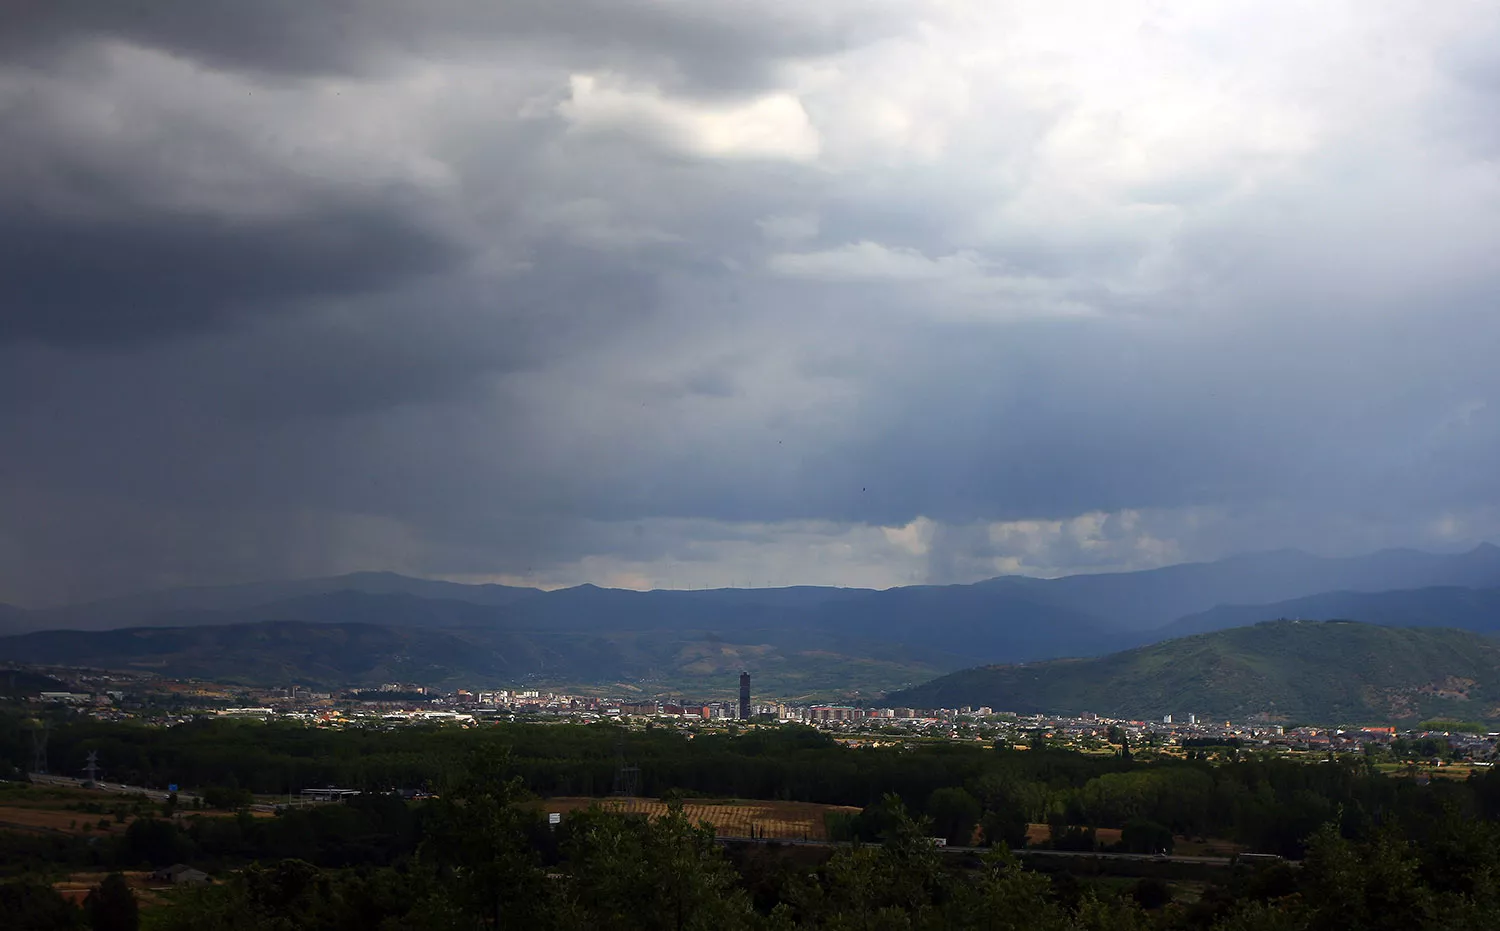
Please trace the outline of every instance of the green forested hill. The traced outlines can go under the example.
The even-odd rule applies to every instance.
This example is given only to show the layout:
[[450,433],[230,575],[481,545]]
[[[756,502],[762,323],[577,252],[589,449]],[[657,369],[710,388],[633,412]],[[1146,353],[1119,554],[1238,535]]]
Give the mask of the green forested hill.
[[1112,716],[1147,718],[1191,713],[1240,720],[1263,713],[1276,719],[1333,723],[1395,721],[1447,716],[1489,720],[1500,719],[1500,642],[1464,630],[1396,628],[1342,621],[1322,622],[1277,621],[1168,641],[1097,658],[975,668],[954,673],[892,696],[892,703],[922,707],[986,706],[1015,712],[1095,712]]
[[676,692],[699,698],[735,695],[741,669],[753,673],[758,693],[783,698],[820,698],[875,693],[920,681],[963,664],[956,655],[884,643],[834,643],[831,637],[784,630],[741,630],[733,639],[708,630],[628,630],[603,633],[482,627],[423,628],[349,622],[320,624],[283,620],[206,626],[133,628],[105,631],[44,631],[0,638],[0,663],[81,666],[261,685],[295,683],[333,687],[371,685],[392,681],[479,688],[528,684],[552,686],[606,686],[616,694]]

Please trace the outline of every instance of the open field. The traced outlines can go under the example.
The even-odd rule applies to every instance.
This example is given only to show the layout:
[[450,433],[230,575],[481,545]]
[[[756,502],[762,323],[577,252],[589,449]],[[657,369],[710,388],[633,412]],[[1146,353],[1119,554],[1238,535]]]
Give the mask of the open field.
[[[1028,845],[1035,845],[1049,841],[1051,837],[1051,830],[1049,825],[1041,823],[1032,823],[1028,825],[1027,834]],[[1120,829],[1104,828],[1098,828],[1095,833],[1097,843],[1102,846],[1108,846],[1119,842],[1121,833]]]
[[[7,785],[0,793],[0,829],[12,829],[76,834],[100,831],[123,831],[132,819],[130,799],[106,795],[97,791],[59,787],[46,787]],[[125,821],[118,821],[113,814],[117,808],[125,815]],[[102,820],[106,827],[99,826]]]
[[1375,770],[1389,776],[1414,778],[1419,775],[1425,775],[1431,778],[1465,780],[1482,772],[1479,768],[1466,763],[1433,765],[1428,763],[1383,762],[1375,764]]
[[[827,840],[824,816],[829,811],[856,814],[861,810],[856,807],[797,802],[746,800],[684,800],[684,814],[693,822],[708,821],[719,836],[750,836],[753,832],[769,838]],[[667,804],[656,799],[559,797],[538,801],[537,807],[546,812],[568,813],[597,805],[608,810],[657,816],[667,813]]]
[[[56,785],[30,785],[11,783],[0,786],[0,829],[73,834],[112,833],[124,831],[139,813],[160,816],[161,804],[140,795]],[[213,810],[196,810],[180,808],[178,817],[237,817],[236,812]],[[252,817],[274,817],[274,811],[251,811]],[[116,818],[117,811],[123,820]]]
[[[1245,846],[1232,841],[1216,838],[1190,838],[1179,835],[1175,840],[1174,854],[1178,856],[1232,856],[1245,850]],[[1033,823],[1028,825],[1028,845],[1035,845],[1049,841],[1051,834],[1048,824]],[[1098,828],[1095,832],[1096,841],[1102,849],[1120,842],[1122,830],[1109,828]]]
[[[25,806],[0,806],[0,829],[9,828],[78,834],[96,831],[123,831],[132,819],[128,816],[124,822],[118,824],[112,815],[62,809]],[[100,820],[107,822],[107,827],[99,828]]]

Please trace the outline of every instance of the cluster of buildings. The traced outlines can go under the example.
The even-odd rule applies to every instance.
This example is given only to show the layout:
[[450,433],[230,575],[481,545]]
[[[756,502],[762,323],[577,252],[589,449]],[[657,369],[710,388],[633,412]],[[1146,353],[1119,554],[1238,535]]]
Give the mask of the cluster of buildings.
[[1406,754],[1410,741],[1440,740],[1452,756],[1480,762],[1495,757],[1499,735],[1419,731],[1397,732],[1394,727],[1290,727],[1264,718],[1238,723],[1206,719],[1195,713],[1165,715],[1152,721],[1113,719],[1085,713],[1074,716],[1011,713],[982,706],[939,709],[882,706],[874,703],[807,703],[753,700],[750,674],[740,674],[738,700],[693,701],[680,698],[616,698],[524,688],[438,691],[418,684],[391,682],[376,687],[334,692],[295,686],[259,689],[155,678],[147,675],[89,673],[65,676],[69,691],[43,692],[31,701],[65,705],[99,718],[146,718],[169,724],[208,715],[294,720],[317,726],[394,726],[439,723],[474,725],[487,720],[553,721],[648,720],[682,728],[715,727],[731,723],[801,723],[834,732],[851,743],[876,743],[917,738],[977,741],[1023,747],[1046,744],[1088,750],[1122,746],[1182,751],[1209,747],[1323,754],[1337,754],[1396,748]]

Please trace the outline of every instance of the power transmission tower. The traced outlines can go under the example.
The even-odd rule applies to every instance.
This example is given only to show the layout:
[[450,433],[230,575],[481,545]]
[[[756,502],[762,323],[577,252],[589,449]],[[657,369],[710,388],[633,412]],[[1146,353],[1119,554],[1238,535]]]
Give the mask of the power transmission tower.
[[97,782],[96,778],[98,770],[97,758],[98,754],[96,750],[90,750],[87,756],[86,763],[84,770],[87,775],[87,784],[93,784]]
[[618,737],[616,759],[617,763],[612,794],[616,797],[636,797],[639,793],[639,783],[640,771],[638,766],[627,764],[624,753],[624,736],[622,732]]
[[32,772],[40,774],[47,774],[47,754],[48,724],[44,720],[40,725],[32,730],[33,756]]

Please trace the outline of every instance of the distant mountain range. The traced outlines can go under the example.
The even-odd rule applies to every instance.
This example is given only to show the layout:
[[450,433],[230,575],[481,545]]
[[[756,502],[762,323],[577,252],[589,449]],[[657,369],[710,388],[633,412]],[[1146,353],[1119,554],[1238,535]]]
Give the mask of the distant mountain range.
[[1185,635],[1253,624],[1265,620],[1288,619],[1350,619],[1390,626],[1427,627],[1450,627],[1485,633],[1500,632],[1500,588],[1477,589],[1443,586],[1381,592],[1329,592],[1266,605],[1226,605],[1181,618],[1160,632],[1173,635]]
[[1257,715],[1293,722],[1370,724],[1444,717],[1468,720],[1500,720],[1500,643],[1472,632],[1437,628],[1395,628],[1351,622],[1276,621],[1172,640],[1102,657],[967,669],[889,696],[893,704],[916,707],[992,706],[996,711],[1079,713],[1090,711],[1113,717],[1158,719],[1166,713],[1243,721]]
[[[380,571],[318,579],[178,589],[34,611],[0,605],[0,661],[47,655],[49,663],[89,656],[96,666],[133,657],[131,637],[86,636],[129,628],[178,629],[174,641],[184,646],[166,668],[228,669],[339,684],[423,668],[435,682],[466,676],[513,682],[524,677],[562,682],[664,684],[692,688],[722,685],[717,663],[692,658],[702,642],[754,671],[774,666],[806,692],[895,688],[978,662],[1025,662],[1065,656],[1094,656],[1176,636],[1284,617],[1347,618],[1399,625],[1500,629],[1500,548],[1487,544],[1454,556],[1395,549],[1355,558],[1327,558],[1285,550],[1139,572],[1071,576],[1052,580],[1010,576],[969,585],[915,586],[881,591],[824,587],[635,592],[586,585],[555,591],[417,579]],[[292,657],[279,632],[291,629],[330,650],[342,635],[361,645],[353,657],[323,661],[308,653]],[[264,663],[236,665],[232,659],[256,642]],[[247,639],[255,625],[297,621],[301,628],[262,627],[262,640]],[[470,647],[444,654],[444,636]],[[40,636],[60,628],[84,633],[66,637]],[[316,625],[334,626],[344,633],[314,633]],[[133,634],[148,642],[160,635]]]

